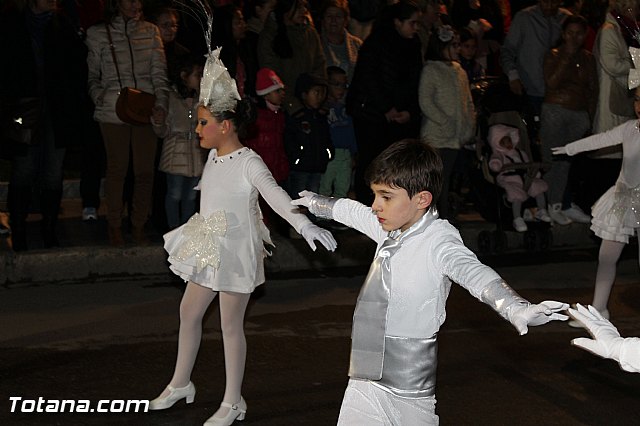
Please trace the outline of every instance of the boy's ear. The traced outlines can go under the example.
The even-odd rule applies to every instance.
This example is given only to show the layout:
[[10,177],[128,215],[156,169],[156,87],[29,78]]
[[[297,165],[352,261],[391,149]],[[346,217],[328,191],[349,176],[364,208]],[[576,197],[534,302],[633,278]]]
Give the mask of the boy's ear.
[[421,209],[428,209],[431,204],[433,200],[433,197],[430,191],[422,191],[417,194],[416,195],[418,203],[418,207]]

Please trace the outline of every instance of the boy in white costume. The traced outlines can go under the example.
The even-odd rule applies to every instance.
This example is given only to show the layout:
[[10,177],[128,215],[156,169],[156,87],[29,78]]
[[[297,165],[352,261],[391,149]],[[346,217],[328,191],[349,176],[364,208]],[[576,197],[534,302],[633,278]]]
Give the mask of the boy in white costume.
[[560,314],[569,305],[551,300],[533,306],[508,286],[495,271],[479,262],[475,255],[463,244],[459,232],[445,220],[440,220],[434,206],[439,195],[442,181],[442,163],[436,151],[430,145],[418,140],[404,140],[395,143],[380,154],[369,166],[367,178],[375,197],[371,208],[349,199],[335,199],[303,191],[300,198],[291,203],[306,206],[316,216],[336,220],[363,233],[378,243],[376,256],[360,293],[354,315],[349,383],[345,393],[338,421],[338,425],[407,425],[438,424],[438,417],[435,413],[435,379],[437,359],[437,333],[446,318],[445,306],[452,282],[457,282],[477,298],[490,306],[514,325],[521,335],[527,333],[527,325],[540,325],[553,320],[566,320],[567,316]]

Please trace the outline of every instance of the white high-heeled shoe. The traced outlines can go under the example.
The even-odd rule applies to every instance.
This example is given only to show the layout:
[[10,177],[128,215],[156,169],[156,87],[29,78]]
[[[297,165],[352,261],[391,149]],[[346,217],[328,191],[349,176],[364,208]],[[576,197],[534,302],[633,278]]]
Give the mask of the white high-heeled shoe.
[[168,395],[163,398],[159,397],[151,401],[149,405],[149,410],[163,410],[172,407],[175,403],[184,398],[186,399],[186,403],[189,404],[194,401],[196,390],[193,383],[189,382],[187,386],[180,388],[175,388],[170,385],[166,386],[169,391]]
[[231,404],[224,402],[221,403],[221,407],[226,407],[230,409],[226,416],[223,418],[219,418],[212,416],[205,422],[203,426],[229,426],[233,424],[236,419],[242,421],[245,417],[247,409],[247,405],[245,401],[241,395],[241,400],[235,404]]

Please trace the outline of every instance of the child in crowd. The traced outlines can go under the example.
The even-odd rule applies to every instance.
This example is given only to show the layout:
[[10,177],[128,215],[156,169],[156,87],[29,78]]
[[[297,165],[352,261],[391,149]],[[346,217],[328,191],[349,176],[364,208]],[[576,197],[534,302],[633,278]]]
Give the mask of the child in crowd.
[[197,193],[195,189],[203,170],[205,151],[199,146],[199,139],[196,134],[198,98],[203,69],[203,65],[198,58],[189,55],[182,58],[177,73],[177,78],[169,97],[169,110],[166,114],[163,109],[154,109],[152,119],[153,128],[157,136],[164,139],[159,165],[159,170],[166,174],[166,183],[165,210],[169,229],[173,229],[185,223],[196,211],[196,203]]
[[171,270],[188,282],[180,306],[180,321],[177,358],[172,378],[165,390],[149,404],[151,410],[168,409],[183,398],[188,403],[193,402],[196,390],[190,379],[201,341],[203,316],[215,298],[219,298],[222,336],[225,364],[225,390],[221,405],[203,425],[208,426],[231,425],[236,419],[244,420],[248,407],[241,393],[247,350],[243,324],[247,306],[252,292],[265,281],[264,271],[265,243],[271,243],[268,231],[262,222],[258,201],[259,194],[305,238],[313,250],[317,240],[329,250],[334,250],[337,244],[329,232],[311,223],[307,217],[291,208],[291,199],[283,189],[279,187],[260,157],[240,142],[247,123],[252,117],[251,100],[241,100],[235,83],[220,60],[219,49],[209,53],[201,85],[196,132],[203,148],[210,149],[199,187],[201,191],[200,214],[196,214],[184,225],[164,235]]
[[527,153],[517,147],[520,140],[520,134],[518,128],[500,124],[490,126],[488,138],[492,151],[488,167],[497,174],[496,183],[505,190],[507,200],[512,204],[513,220],[513,227],[518,232],[525,232],[528,228],[522,216],[522,203],[532,196],[536,200],[537,210],[534,217],[539,221],[552,222],[546,208],[546,202],[544,194],[548,188],[547,183],[542,179],[538,170],[525,189],[525,178],[528,172],[528,167],[518,169],[518,165],[522,166],[530,162]]
[[473,82],[485,77],[485,71],[481,63],[478,62],[476,58],[478,47],[478,40],[473,31],[468,28],[463,28],[459,30],[460,41],[459,60],[461,66],[467,74],[469,82],[473,83]]
[[436,147],[443,162],[442,196],[438,201],[437,209],[441,218],[455,221],[456,210],[450,206],[449,196],[451,182],[461,148],[474,137],[476,118],[468,77],[458,62],[459,58],[459,38],[454,29],[447,25],[442,25],[430,36],[425,56],[426,61],[421,74],[419,86],[419,102],[422,113],[421,138]]
[[326,81],[310,74],[302,73],[296,81],[295,94],[303,105],[298,111],[287,117],[284,138],[285,148],[289,162],[290,170],[288,185],[289,194],[294,199],[301,190],[310,189],[314,192],[319,192],[320,180],[334,154],[327,118],[326,111],[321,108],[325,100],[327,91],[327,85]]
[[553,301],[531,304],[511,289],[495,271],[479,262],[475,255],[464,245],[459,233],[448,221],[439,219],[435,205],[442,187],[442,162],[437,152],[429,145],[419,140],[402,140],[385,149],[369,166],[366,177],[375,197],[371,208],[349,199],[335,199],[303,191],[293,204],[306,206],[312,214],[340,222],[365,234],[377,243],[377,254],[358,297],[353,320],[350,378],[344,397],[338,421],[339,425],[367,424],[430,425],[439,423],[435,411],[435,387],[437,356],[437,333],[446,317],[445,305],[453,281],[458,283],[478,299],[489,305],[516,328],[521,335],[526,334],[529,326],[541,325],[553,320],[566,320],[567,316],[558,313],[568,308],[567,304]]
[[357,150],[355,134],[351,117],[347,115],[345,105],[345,98],[348,87],[346,71],[336,66],[327,67],[328,83],[327,102],[325,106],[328,112],[327,118],[329,125],[331,140],[335,150],[335,156],[329,163],[325,172],[322,176],[319,190],[321,195],[346,198],[351,185],[352,165],[352,159]]
[[256,93],[259,97],[256,120],[249,131],[249,136],[243,143],[260,155],[272,174],[277,183],[281,185],[286,181],[289,173],[289,163],[284,148],[283,138],[285,125],[285,115],[281,108],[285,94],[285,87],[279,76],[272,70],[268,68],[263,68],[258,71],[256,79]]
[[[635,88],[634,110],[638,119],[630,120],[608,131],[575,141],[562,147],[551,148],[553,154],[566,154],[570,156],[583,152],[622,144],[623,156],[622,167],[616,184],[598,199],[592,208],[591,230],[601,239],[593,300],[591,304],[604,318],[609,319],[608,302],[616,274],[616,266],[625,245],[629,243],[629,238],[637,234],[640,229],[640,134],[639,130],[640,108],[640,80],[637,75],[633,81],[630,75],[630,89]],[[640,49],[630,48],[635,65],[640,64]],[[571,326],[581,326],[572,321]],[[638,69],[632,69],[636,74]]]

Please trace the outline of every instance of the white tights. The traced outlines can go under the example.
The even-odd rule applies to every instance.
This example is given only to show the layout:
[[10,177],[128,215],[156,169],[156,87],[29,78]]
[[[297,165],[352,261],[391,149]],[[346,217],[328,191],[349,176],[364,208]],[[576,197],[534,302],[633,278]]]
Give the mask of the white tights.
[[[219,292],[219,297],[221,324],[225,361],[226,384],[223,402],[234,404],[240,401],[246,357],[246,342],[243,325],[246,308],[250,298],[250,294],[227,292]],[[211,303],[218,293],[208,288],[189,282],[187,286],[180,305],[180,323],[178,343],[178,353],[173,377],[170,382],[171,387],[179,388],[188,385],[201,341],[203,316]],[[223,418],[229,409],[221,406],[214,416]],[[166,389],[161,396],[166,396]]]
[[625,243],[608,240],[602,240],[599,252],[599,256],[593,300],[592,305],[600,312],[606,310],[612,287],[614,283],[616,275],[616,266],[625,245]]

